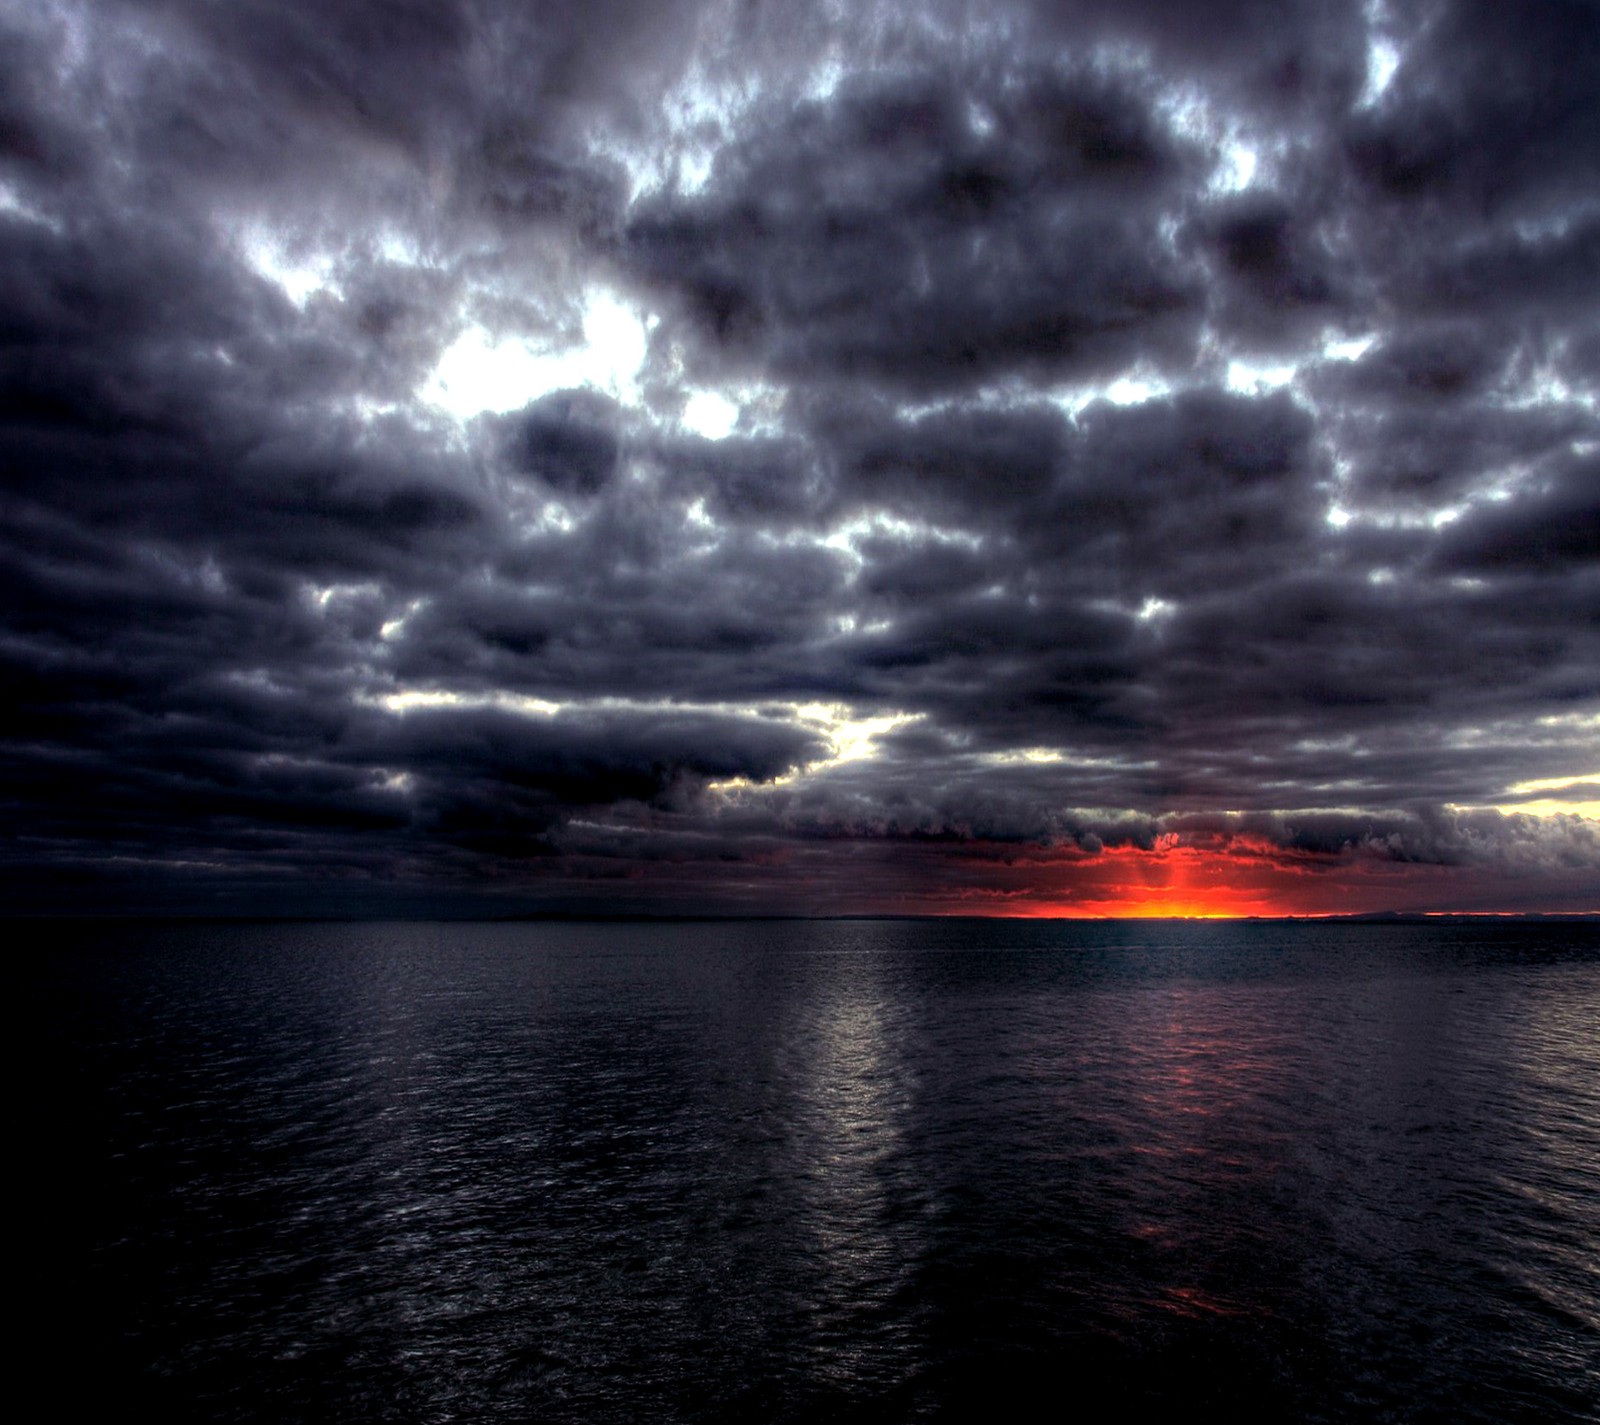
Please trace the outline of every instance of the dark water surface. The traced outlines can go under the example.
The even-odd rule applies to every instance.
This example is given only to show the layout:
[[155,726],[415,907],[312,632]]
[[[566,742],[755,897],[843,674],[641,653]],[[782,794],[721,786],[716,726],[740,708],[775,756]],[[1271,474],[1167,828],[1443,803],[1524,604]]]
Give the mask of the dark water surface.
[[26,1102],[35,1104],[25,1254],[38,1267],[19,1298],[70,1367],[55,1400],[214,1421],[1144,1419],[1217,1405],[1232,1419],[1564,1422],[1600,1418],[1600,936],[1593,925],[839,923],[28,926]]

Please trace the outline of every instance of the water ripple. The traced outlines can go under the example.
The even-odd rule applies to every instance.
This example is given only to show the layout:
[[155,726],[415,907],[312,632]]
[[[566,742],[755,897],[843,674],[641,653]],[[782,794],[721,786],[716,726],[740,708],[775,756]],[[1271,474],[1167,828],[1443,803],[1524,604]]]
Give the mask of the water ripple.
[[1072,1398],[1116,1400],[1118,1413],[1213,1407],[1241,1419],[1581,1421],[1600,1413],[1600,951],[1592,927],[1102,926],[888,923],[718,925],[81,927],[35,946],[25,1004],[44,1020],[49,1088],[39,1110],[35,1219],[48,1225],[35,1291],[46,1319],[73,1321],[103,1403],[216,1421],[961,1419]]

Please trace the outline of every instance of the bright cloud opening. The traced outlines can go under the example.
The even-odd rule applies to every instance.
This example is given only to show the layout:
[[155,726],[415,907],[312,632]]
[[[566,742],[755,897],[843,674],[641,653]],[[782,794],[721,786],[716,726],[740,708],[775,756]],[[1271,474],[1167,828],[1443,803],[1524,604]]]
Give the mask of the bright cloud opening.
[[592,289],[585,301],[582,346],[554,350],[514,336],[496,340],[482,326],[472,325],[447,348],[421,393],[424,400],[463,420],[485,412],[504,412],[520,408],[550,391],[589,385],[628,405],[639,401],[637,377],[649,344],[646,321],[637,309],[606,289]]
[[297,307],[304,309],[313,297],[324,292],[336,297],[342,294],[335,276],[336,258],[332,253],[316,251],[290,240],[280,233],[264,225],[256,225],[246,229],[240,237],[240,248],[245,259],[258,274],[276,284]]
[[686,403],[681,423],[689,430],[706,438],[720,440],[731,434],[737,425],[740,413],[739,405],[718,393],[706,390],[693,392]]

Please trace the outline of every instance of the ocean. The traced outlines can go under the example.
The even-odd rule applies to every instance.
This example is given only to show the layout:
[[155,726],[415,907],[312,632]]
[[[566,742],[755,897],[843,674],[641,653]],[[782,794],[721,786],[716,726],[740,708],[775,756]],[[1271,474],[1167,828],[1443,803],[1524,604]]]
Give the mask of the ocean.
[[23,1009],[23,1380],[48,1372],[52,1407],[189,1421],[821,1421],[1165,1418],[1211,1408],[1236,1421],[1592,1421],[1600,1417],[1600,926],[1556,923],[727,921],[655,923],[22,923],[13,927]]

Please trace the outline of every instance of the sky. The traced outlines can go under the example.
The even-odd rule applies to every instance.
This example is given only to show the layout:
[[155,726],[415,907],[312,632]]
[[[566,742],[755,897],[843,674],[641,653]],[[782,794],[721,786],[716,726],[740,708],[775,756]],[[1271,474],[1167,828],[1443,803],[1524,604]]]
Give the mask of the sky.
[[610,913],[1245,914],[1600,910],[1600,8],[1591,0],[1253,0],[883,5],[635,0],[0,1],[0,897],[14,910],[322,914]]

